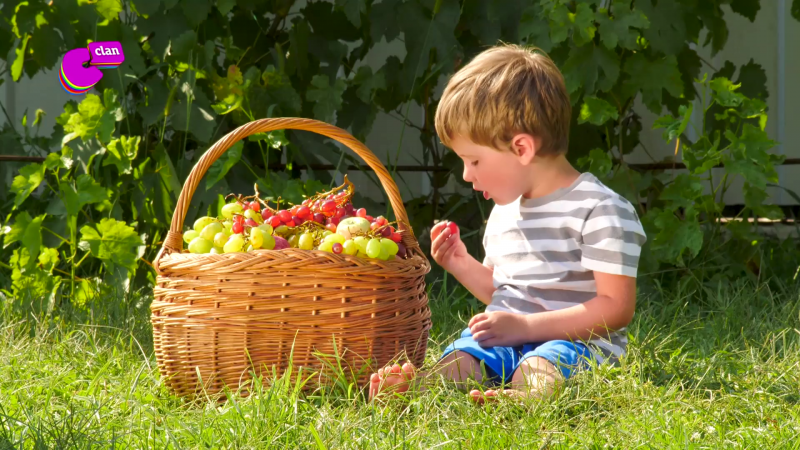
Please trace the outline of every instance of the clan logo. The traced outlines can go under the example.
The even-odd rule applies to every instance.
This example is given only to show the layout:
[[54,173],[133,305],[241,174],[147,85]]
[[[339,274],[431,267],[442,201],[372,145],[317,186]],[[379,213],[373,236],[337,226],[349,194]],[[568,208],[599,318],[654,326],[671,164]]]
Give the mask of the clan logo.
[[59,75],[62,87],[71,94],[79,95],[87,92],[102,79],[103,75],[101,69],[115,69],[125,60],[121,44],[113,41],[110,42],[98,42],[90,43],[87,48],[80,48],[71,50],[64,55]]

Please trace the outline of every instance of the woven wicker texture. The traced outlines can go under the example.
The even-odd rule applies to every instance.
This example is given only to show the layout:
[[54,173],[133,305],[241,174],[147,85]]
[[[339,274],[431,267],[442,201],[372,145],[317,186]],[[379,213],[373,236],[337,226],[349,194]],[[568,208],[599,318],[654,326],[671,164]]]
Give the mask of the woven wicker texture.
[[[343,129],[315,120],[295,118],[254,120],[234,130],[214,144],[196,164],[181,191],[168,234],[154,262],[157,278],[151,310],[155,352],[159,369],[167,384],[179,395],[195,395],[201,388],[210,394],[218,393],[225,384],[234,391],[252,381],[251,371],[263,375],[266,382],[273,373],[283,374],[290,360],[295,371],[302,366],[304,379],[309,369],[330,376],[319,355],[339,355],[347,373],[354,373],[360,386],[365,384],[371,371],[403,354],[419,367],[424,360],[430,326],[430,316],[424,278],[431,266],[420,249],[409,223],[397,186],[384,166],[370,150]],[[232,145],[249,135],[281,129],[306,130],[331,138],[350,148],[376,172],[389,199],[409,255],[407,259],[384,261],[311,250],[289,249],[220,254],[193,254],[183,251],[182,232],[184,219],[195,190],[211,165]]]

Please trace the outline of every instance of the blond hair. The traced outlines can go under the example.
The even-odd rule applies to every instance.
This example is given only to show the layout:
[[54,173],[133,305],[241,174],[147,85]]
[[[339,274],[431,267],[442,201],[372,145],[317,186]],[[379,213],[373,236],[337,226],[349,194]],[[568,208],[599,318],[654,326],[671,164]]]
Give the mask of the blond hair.
[[515,45],[501,45],[484,51],[456,73],[449,81],[440,100],[435,117],[435,128],[443,144],[452,148],[452,140],[459,134],[477,144],[500,150],[507,150],[514,134],[525,133],[542,138],[542,146],[536,153],[541,156],[565,154],[567,150],[570,123],[572,111],[569,97],[562,74],[551,59],[536,47],[526,48]]

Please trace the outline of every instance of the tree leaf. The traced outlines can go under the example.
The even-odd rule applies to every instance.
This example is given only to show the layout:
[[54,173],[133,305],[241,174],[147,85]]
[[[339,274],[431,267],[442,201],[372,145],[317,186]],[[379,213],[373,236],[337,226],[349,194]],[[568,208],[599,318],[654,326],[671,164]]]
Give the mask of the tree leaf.
[[667,90],[673,97],[678,97],[682,94],[683,86],[675,55],[671,55],[651,61],[640,51],[625,61],[624,71],[628,76],[628,81],[622,85],[622,93],[628,98],[635,96],[638,91],[642,91],[642,101],[653,113],[660,114],[662,107],[662,91]]
[[327,75],[316,75],[311,79],[311,84],[314,88],[308,88],[306,95],[306,100],[315,103],[313,109],[315,118],[329,123],[333,123],[335,112],[341,108],[342,104],[342,96],[347,86],[343,79],[337,78],[332,86]]
[[640,35],[640,30],[644,30],[648,28],[650,23],[646,16],[639,10],[632,10],[629,1],[615,0],[612,3],[613,17],[609,16],[608,12],[605,8],[601,8],[596,16],[601,42],[610,50],[614,50],[618,44],[622,47],[633,50],[639,47],[637,39]]
[[131,163],[136,157],[141,138],[140,136],[130,137],[123,135],[118,139],[112,140],[107,147],[107,156],[102,166],[115,165],[120,174],[129,174],[131,171]]
[[619,75],[619,57],[613,52],[604,47],[592,45],[587,45],[580,47],[573,47],[563,68],[566,85],[571,94],[583,87],[583,92],[592,93],[596,91],[608,91],[614,86]]
[[584,102],[581,107],[578,123],[580,124],[588,122],[599,126],[611,119],[617,120],[619,116],[616,108],[605,100],[592,96],[584,97]]
[[336,7],[342,9],[350,22],[357,27],[361,27],[361,14],[366,13],[366,0],[335,0]]
[[102,202],[109,198],[107,191],[88,174],[82,174],[77,179],[77,188],[71,182],[63,181],[59,184],[59,189],[63,196],[63,199],[68,215],[72,216],[76,216],[82,207],[87,204]]
[[96,225],[96,229],[88,225],[81,227],[81,244],[88,247],[92,255],[101,260],[107,265],[111,264],[126,268],[130,271],[135,271],[138,247],[144,244],[134,229],[125,223],[114,219],[104,218]]
[[243,141],[240,140],[230,148],[211,165],[206,176],[206,190],[210,190],[215,184],[222,180],[234,165],[241,159],[243,147]]
[[45,171],[44,165],[36,163],[32,163],[22,167],[17,175],[12,182],[11,191],[15,193],[15,206],[19,207],[32,192],[37,189],[44,179]]

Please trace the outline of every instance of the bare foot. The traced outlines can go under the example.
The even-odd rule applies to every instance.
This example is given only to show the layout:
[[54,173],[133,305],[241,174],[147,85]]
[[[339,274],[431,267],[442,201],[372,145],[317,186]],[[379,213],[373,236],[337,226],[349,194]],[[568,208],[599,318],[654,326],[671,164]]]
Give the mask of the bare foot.
[[399,393],[403,393],[407,391],[409,387],[409,383],[415,376],[415,367],[409,361],[401,367],[397,364],[380,369],[370,377],[369,400],[373,400],[377,396],[394,392]]
[[506,397],[516,399],[522,399],[527,395],[523,392],[515,389],[495,390],[490,389],[482,393],[480,390],[473,390],[468,393],[471,400],[481,405],[487,402],[493,402],[498,400],[502,397]]

